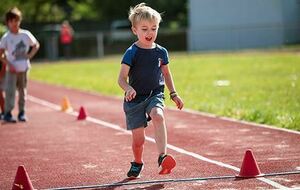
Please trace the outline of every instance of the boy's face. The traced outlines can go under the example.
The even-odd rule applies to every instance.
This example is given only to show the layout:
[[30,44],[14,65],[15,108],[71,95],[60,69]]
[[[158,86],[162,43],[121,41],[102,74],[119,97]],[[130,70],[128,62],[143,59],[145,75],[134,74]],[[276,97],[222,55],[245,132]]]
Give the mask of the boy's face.
[[7,25],[9,30],[13,33],[18,33],[20,27],[20,23],[21,23],[20,19],[10,19],[12,20],[8,20]]
[[153,20],[142,20],[134,25],[132,28],[133,33],[138,36],[138,41],[142,47],[143,46],[145,48],[152,48],[153,46],[153,44],[156,39],[159,26],[159,24],[157,21]]

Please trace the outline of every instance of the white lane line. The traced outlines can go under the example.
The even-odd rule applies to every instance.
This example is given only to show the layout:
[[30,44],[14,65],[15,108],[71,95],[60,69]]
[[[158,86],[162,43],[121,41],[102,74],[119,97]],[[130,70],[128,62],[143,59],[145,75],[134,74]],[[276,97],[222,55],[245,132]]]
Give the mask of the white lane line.
[[[175,146],[173,145],[167,144],[168,148],[175,151],[195,158],[213,164],[239,172],[241,170],[240,169],[234,166],[221,162],[207,158],[196,153],[191,152]],[[87,121],[98,124],[101,126],[106,127],[117,130],[123,132],[127,134],[132,134],[128,131],[122,128],[118,125],[101,120],[95,118],[89,117],[87,117]],[[27,95],[28,100],[32,101],[33,102],[44,106],[55,110],[61,110],[60,106],[39,98],[31,96],[32,95]],[[282,185],[271,180],[262,177],[256,179],[259,180],[279,189],[289,189],[289,188]],[[65,112],[70,115],[77,116],[79,112],[72,111],[74,112]],[[150,137],[146,136],[146,140],[155,143],[155,139],[154,139]]]
[[[295,134],[300,135],[300,131],[296,131],[284,128],[280,128],[275,126],[263,124],[260,124],[248,121],[240,120],[232,118],[222,116],[218,116],[214,114],[205,112],[198,111],[190,109],[185,108],[180,112],[185,112],[187,113],[194,114],[207,117],[220,119],[222,120],[234,122],[249,125],[255,127],[261,127],[274,130],[281,131],[282,131]],[[109,97],[115,100],[122,101],[122,100],[123,99],[118,96],[99,95],[98,93],[89,91],[84,91],[84,93],[94,96],[99,97]],[[63,86],[63,85],[52,84],[50,85],[54,86],[71,90],[76,91],[78,91],[78,89]],[[167,107],[168,110],[178,111],[178,109],[173,107]],[[39,84],[40,85],[45,85],[46,83],[39,81],[34,81],[34,82]]]

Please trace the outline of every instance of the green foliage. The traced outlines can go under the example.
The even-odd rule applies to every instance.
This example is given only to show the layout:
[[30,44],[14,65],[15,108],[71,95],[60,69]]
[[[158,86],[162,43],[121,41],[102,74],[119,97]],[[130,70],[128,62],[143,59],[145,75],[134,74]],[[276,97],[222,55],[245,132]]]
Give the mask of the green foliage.
[[5,33],[7,29],[6,26],[0,23],[0,36],[1,36]]
[[[213,113],[220,116],[225,116],[264,124],[268,124],[300,131],[300,57],[298,53],[269,52],[263,53],[256,53],[194,54],[170,54],[171,61],[170,65],[174,78],[177,90],[186,103],[184,107],[205,112]],[[76,61],[76,64],[63,63],[57,64],[34,64],[30,78],[82,89],[99,92],[103,94],[123,96],[123,93],[116,83],[120,66],[120,61],[121,57],[113,57],[100,60],[86,61]],[[175,106],[167,97],[166,102],[168,106]]]
[[1,0],[1,6],[0,11],[1,15],[5,15],[6,11],[15,6],[17,6],[22,12],[23,16],[23,20],[26,20],[26,22],[40,22],[61,21],[64,17],[65,19],[66,15],[67,11],[63,8],[66,7],[58,2],[66,2],[57,0],[54,1],[42,0],[25,1],[21,0]]
[[147,0],[143,1],[137,0],[123,0],[119,1],[105,0],[57,0],[34,0],[30,1],[18,0],[1,0],[0,15],[4,15],[7,10],[12,7],[15,6],[19,7],[23,13],[26,22],[61,22],[64,18],[73,21],[85,20],[110,21],[117,19],[127,19],[129,7],[145,1],[150,6],[156,9],[160,12],[164,13],[163,19],[168,22],[177,22],[177,25],[186,26],[187,20],[187,0]]
[[101,7],[101,11],[99,11],[99,17],[102,19],[111,21],[117,19],[126,19],[128,16],[128,12],[130,8],[142,2],[144,2],[159,12],[163,14],[163,22],[168,22],[166,23],[172,22],[176,22],[181,26],[186,26],[187,24],[187,0],[146,0],[142,1],[138,0],[126,0],[118,1],[118,6],[115,6],[115,1],[107,0],[103,0],[99,1],[95,1],[95,6],[93,7],[97,8]]

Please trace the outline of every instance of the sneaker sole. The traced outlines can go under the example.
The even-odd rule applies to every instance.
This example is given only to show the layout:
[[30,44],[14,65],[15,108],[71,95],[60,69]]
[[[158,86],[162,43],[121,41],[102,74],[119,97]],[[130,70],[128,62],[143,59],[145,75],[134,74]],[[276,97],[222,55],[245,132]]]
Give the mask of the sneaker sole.
[[170,174],[172,170],[173,169],[174,169],[176,165],[176,161],[175,160],[172,156],[168,155],[163,159],[163,160],[161,164],[161,168],[162,168],[160,172],[158,173],[161,175]]
[[136,177],[134,176],[127,177],[128,180],[132,180],[139,179],[142,177],[140,175]]
[[17,123],[17,121],[15,119],[14,121],[8,120],[2,120],[6,123]]

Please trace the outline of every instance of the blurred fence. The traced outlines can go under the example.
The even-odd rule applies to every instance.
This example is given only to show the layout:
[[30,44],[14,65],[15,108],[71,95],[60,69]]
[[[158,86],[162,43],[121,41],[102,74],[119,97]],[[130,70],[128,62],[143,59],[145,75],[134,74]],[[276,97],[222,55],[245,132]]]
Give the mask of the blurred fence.
[[[73,42],[71,46],[71,58],[85,58],[102,57],[106,55],[117,54],[123,54],[128,47],[137,39],[130,30],[118,30],[120,31],[98,32],[75,32],[74,38]],[[63,48],[59,41],[59,30],[54,28],[51,30],[46,30],[37,34],[36,35],[41,45],[40,50],[36,56],[36,58],[40,59],[53,60],[57,60],[63,58]],[[187,51],[187,32],[185,29],[179,30],[163,30],[162,28],[159,32],[156,42],[161,45],[166,47],[170,51]]]

